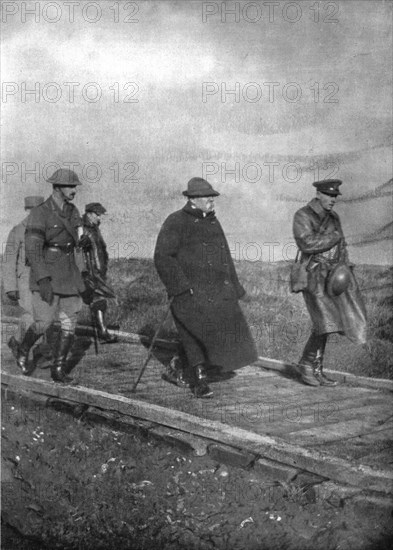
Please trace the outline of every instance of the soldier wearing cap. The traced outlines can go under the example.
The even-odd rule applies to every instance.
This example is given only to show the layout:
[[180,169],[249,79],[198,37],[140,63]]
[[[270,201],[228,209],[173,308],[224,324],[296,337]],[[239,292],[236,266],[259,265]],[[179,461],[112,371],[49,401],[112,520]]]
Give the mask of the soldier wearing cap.
[[66,359],[73,342],[78,312],[83,304],[80,294],[85,289],[82,278],[75,261],[74,250],[82,231],[81,226],[82,222],[78,210],[71,202],[76,194],[76,189],[81,183],[76,173],[68,169],[58,169],[47,181],[53,185],[53,193],[45,202],[32,210],[27,221],[25,237],[27,260],[30,266],[30,288],[32,292],[32,298],[34,322],[28,329],[18,349],[17,363],[24,374],[32,374],[27,364],[29,352],[34,344],[50,327],[57,313],[60,323],[60,329],[53,353],[54,358],[51,368],[52,379],[57,382],[64,382],[69,380],[66,374]]
[[187,204],[181,209],[171,214],[165,221],[158,235],[154,256],[155,266],[169,296],[173,298],[171,310],[186,356],[186,366],[182,370],[178,364],[174,381],[168,372],[164,379],[183,385],[188,384],[197,398],[211,397],[212,392],[207,383],[207,377],[210,369],[219,368],[223,371],[231,371],[254,362],[257,358],[256,349],[247,324],[237,300],[245,298],[245,291],[239,282],[226,238],[214,211],[214,198],[220,194],[203,178],[194,177],[188,183],[187,190],[182,193],[187,197]]
[[[28,216],[26,216],[20,223],[13,227],[8,236],[3,261],[3,279],[5,292],[9,299],[14,302],[19,304],[23,311],[18,324],[17,339],[13,335],[9,340],[8,345],[13,352],[16,353],[17,348],[22,340],[28,327],[33,323],[32,302],[32,294],[29,285],[30,267],[26,266],[25,249],[25,233]],[[24,200],[24,207],[26,212],[30,212],[32,208],[38,206],[44,202],[44,197],[40,196],[27,196]]]
[[352,342],[362,344],[366,342],[366,310],[356,280],[352,271],[353,265],[349,261],[345,240],[339,217],[333,210],[337,198],[341,193],[339,188],[343,181],[335,179],[330,179],[312,183],[317,191],[315,198],[295,213],[293,227],[294,237],[301,254],[300,260],[307,269],[307,284],[302,292],[313,325],[312,332],[305,346],[299,365],[301,377],[305,384],[313,386],[335,386],[337,382],[327,377],[323,371],[323,361],[328,334],[337,333],[347,336]]
[[106,343],[113,343],[117,342],[117,337],[109,334],[105,320],[105,315],[107,307],[107,298],[113,296],[112,292],[106,283],[108,264],[109,259],[106,244],[99,228],[101,221],[101,216],[106,213],[106,208],[96,201],[87,205],[83,217],[83,234],[79,243],[84,252],[86,264],[86,269],[83,273],[85,280],[86,291],[83,295],[84,300],[89,306],[98,330],[98,337]]

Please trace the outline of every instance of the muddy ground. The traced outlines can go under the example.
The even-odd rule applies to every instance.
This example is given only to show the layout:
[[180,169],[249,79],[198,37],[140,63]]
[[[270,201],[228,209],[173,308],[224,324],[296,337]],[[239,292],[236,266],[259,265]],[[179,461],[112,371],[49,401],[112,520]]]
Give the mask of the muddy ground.
[[328,500],[298,487],[261,478],[245,470],[223,466],[210,459],[138,434],[120,432],[91,421],[82,412],[74,409],[72,414],[8,394],[2,397],[2,548],[6,550],[70,549],[89,550],[112,549],[225,550],[326,550],[390,549],[393,541],[392,510],[364,504],[360,505],[338,499]]

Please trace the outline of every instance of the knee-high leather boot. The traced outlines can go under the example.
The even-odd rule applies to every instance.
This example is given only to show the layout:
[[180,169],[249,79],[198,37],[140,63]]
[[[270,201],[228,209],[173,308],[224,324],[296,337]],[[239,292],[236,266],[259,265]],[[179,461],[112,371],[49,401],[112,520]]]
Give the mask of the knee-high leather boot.
[[315,362],[320,343],[320,337],[313,332],[312,332],[306,344],[301,358],[298,364],[302,381],[307,385],[314,386],[319,386],[320,382],[316,375],[316,367]]
[[316,355],[314,362],[315,367],[315,376],[321,385],[326,386],[335,386],[339,383],[337,381],[329,378],[323,373],[323,361],[327,340],[327,335],[325,334],[320,337],[321,339]]
[[52,379],[56,382],[61,382],[63,383],[71,381],[73,379],[66,375],[66,361],[68,353],[72,346],[74,339],[74,333],[67,331],[60,331],[56,344],[53,365],[52,363],[51,369],[51,373]]
[[18,366],[22,371],[23,374],[27,376],[33,373],[34,367],[34,362],[32,368],[29,367],[28,362],[29,351],[33,346],[36,341],[41,337],[41,334],[38,334],[35,329],[34,326],[30,326],[26,332],[22,341],[20,344],[14,339],[10,339],[8,344],[16,360]]

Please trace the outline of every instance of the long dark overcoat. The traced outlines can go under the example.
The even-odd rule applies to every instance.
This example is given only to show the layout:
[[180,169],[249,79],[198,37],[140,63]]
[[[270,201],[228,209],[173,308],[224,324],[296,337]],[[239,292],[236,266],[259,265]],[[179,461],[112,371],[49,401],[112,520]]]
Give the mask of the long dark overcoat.
[[[344,237],[339,217],[334,211],[327,212],[321,207],[319,199],[314,199],[295,213],[293,228],[295,240],[302,254],[300,261],[306,263],[308,274],[308,286],[302,293],[316,333],[321,334],[338,332],[345,335],[353,342],[362,344],[366,342],[367,331],[366,310],[357,282],[353,273],[353,265],[349,261]],[[340,295],[335,297],[330,297],[326,289],[328,274],[337,262],[343,262],[350,266],[350,283],[348,289]]]
[[[154,257],[156,268],[169,296],[173,296],[172,312],[176,325],[184,329],[203,351],[207,365],[220,366],[225,372],[253,363],[257,358],[257,352],[247,324],[238,302],[245,292],[238,279],[235,268],[223,230],[214,213],[209,213],[204,217],[201,210],[192,208],[188,202],[183,209],[173,213],[165,221],[158,236]],[[193,362],[192,345],[187,350],[187,338],[183,343],[189,362]],[[179,330],[180,336],[184,330]]]

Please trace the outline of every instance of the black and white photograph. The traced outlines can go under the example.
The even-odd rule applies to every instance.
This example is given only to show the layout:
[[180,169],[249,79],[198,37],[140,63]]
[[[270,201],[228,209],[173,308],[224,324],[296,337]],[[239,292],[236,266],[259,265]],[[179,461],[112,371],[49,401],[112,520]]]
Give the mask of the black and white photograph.
[[1,449],[1,549],[14,550],[389,550],[393,543],[393,225],[392,0],[135,0],[1,0]]

